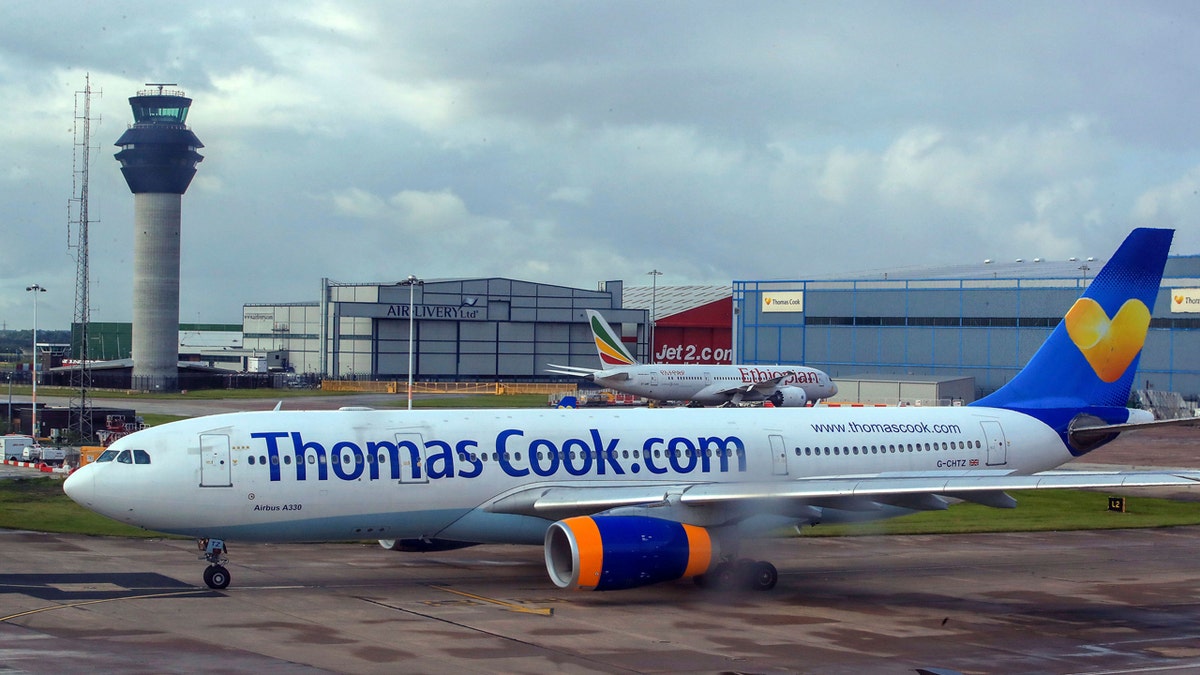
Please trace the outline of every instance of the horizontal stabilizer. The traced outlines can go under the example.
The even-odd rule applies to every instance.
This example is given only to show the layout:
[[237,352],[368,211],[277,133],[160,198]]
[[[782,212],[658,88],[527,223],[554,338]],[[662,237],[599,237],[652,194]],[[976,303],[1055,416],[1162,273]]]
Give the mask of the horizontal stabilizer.
[[1088,447],[1095,442],[1107,440],[1120,433],[1142,429],[1167,426],[1181,426],[1200,425],[1200,417],[1113,424],[1105,424],[1101,423],[1089,424],[1085,422],[1081,424],[1072,423],[1068,430],[1068,437],[1074,447]]
[[553,364],[547,364],[546,372],[590,379],[594,377],[599,372],[594,369]]

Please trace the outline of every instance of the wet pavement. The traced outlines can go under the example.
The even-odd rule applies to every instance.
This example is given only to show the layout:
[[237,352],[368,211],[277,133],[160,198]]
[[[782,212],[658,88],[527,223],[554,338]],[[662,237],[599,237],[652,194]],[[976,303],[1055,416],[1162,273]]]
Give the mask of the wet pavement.
[[1200,527],[1063,533],[816,538],[767,541],[750,553],[779,565],[780,584],[771,592],[716,592],[683,581],[613,593],[565,592],[550,584],[537,547],[486,546],[431,554],[394,553],[366,544],[235,545],[230,552],[231,587],[218,593],[203,587],[194,541],[138,540],[0,531],[0,664],[31,673],[62,672],[65,658],[99,672],[189,672],[650,673],[912,673],[916,667],[942,667],[970,673],[1200,672]]

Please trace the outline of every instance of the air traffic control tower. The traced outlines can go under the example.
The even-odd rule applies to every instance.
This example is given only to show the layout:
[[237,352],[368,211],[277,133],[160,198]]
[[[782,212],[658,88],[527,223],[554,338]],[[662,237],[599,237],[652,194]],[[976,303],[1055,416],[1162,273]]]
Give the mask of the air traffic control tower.
[[178,350],[181,199],[196,172],[196,166],[203,158],[196,150],[204,146],[185,123],[192,100],[181,91],[165,89],[173,84],[147,84],[155,89],[144,90],[129,99],[135,121],[115,144],[122,149],[115,156],[134,198],[134,269],[132,343],[132,388],[149,391],[174,391],[178,389]]

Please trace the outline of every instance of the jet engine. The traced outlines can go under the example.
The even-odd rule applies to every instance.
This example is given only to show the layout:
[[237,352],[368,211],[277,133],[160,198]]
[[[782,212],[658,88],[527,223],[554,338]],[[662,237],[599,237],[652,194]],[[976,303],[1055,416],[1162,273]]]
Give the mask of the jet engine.
[[801,407],[805,406],[808,400],[804,389],[799,387],[782,387],[768,398],[777,407]]
[[716,563],[718,557],[714,541],[705,529],[668,520],[641,516],[581,516],[558,521],[549,527],[545,539],[545,560],[550,577],[558,587],[582,590],[620,590],[704,574]]

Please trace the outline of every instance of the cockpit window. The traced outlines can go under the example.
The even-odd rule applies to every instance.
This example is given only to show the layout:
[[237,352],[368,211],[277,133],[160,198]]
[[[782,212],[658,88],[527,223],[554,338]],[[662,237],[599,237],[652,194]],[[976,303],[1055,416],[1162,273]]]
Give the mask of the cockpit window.
[[118,456],[116,461],[119,463],[130,464],[132,463],[132,458],[131,454],[129,450],[122,450]]
[[144,450],[136,449],[133,452],[134,463],[139,465],[144,464],[151,464],[150,454]]
[[112,462],[116,457],[119,451],[110,449],[104,451],[94,462]]

